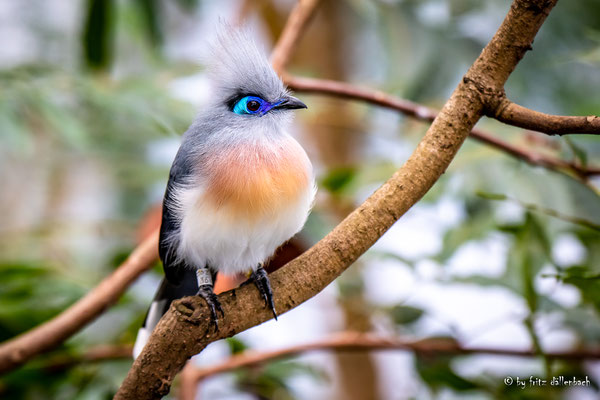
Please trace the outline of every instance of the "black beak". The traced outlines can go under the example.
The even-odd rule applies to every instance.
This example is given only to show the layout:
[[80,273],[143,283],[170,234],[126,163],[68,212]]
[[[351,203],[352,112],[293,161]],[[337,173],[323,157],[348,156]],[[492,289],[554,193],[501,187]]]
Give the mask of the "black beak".
[[296,98],[292,96],[285,96],[281,98],[281,102],[276,106],[273,108],[278,109],[289,109],[287,110],[296,109],[306,109],[307,107],[303,102]]

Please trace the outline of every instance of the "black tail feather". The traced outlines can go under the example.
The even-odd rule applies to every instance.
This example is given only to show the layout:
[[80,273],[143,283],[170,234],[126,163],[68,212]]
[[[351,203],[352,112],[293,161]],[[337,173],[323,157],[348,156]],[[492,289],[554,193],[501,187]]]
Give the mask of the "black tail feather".
[[166,313],[172,301],[187,296],[196,295],[198,288],[195,271],[189,269],[185,269],[183,279],[181,279],[181,283],[177,286],[163,279],[150,306],[143,324],[138,332],[133,351],[134,359],[140,354],[150,335],[162,316]]

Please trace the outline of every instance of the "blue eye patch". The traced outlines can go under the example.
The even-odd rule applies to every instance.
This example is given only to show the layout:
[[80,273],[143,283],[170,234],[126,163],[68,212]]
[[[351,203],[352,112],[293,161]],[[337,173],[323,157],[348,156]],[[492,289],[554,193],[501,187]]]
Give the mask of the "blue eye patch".
[[265,100],[259,97],[255,96],[245,96],[236,102],[234,106],[232,111],[239,115],[249,114],[251,115],[258,114],[260,117],[266,113],[274,107],[278,105],[280,102],[272,104]]

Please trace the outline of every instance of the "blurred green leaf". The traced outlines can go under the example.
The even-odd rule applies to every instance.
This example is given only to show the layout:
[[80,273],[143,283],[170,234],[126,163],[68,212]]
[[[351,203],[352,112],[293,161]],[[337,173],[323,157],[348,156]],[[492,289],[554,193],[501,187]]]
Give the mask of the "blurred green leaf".
[[0,311],[0,341],[5,340],[38,325],[57,314],[84,294],[86,289],[66,280],[50,268],[40,264],[24,263],[0,264]]
[[87,0],[87,15],[84,27],[82,40],[83,44],[85,60],[90,67],[101,69],[108,67],[113,59],[114,24],[113,20],[115,11],[114,0]]
[[588,268],[575,266],[564,270],[560,277],[563,282],[569,284],[576,286],[582,292],[583,301],[593,305],[600,313],[600,274],[595,272],[591,272]]
[[562,322],[566,329],[570,329],[574,332],[577,332],[578,337],[581,342],[582,347],[587,345],[592,346],[596,346],[599,341],[600,343],[600,321],[595,307],[586,305],[574,308],[573,308],[562,314]]
[[532,312],[536,310],[538,298],[534,286],[534,279],[546,262],[551,262],[551,246],[543,228],[539,220],[534,217],[531,213],[526,213],[525,221],[521,225],[504,226],[502,230],[513,235],[513,242],[509,252],[504,282],[511,288],[524,296],[530,309]]
[[83,148],[89,144],[88,132],[78,119],[67,113],[58,105],[41,97],[32,97],[32,100],[35,102],[36,110],[43,119],[48,125],[49,130],[54,133],[63,138],[65,143],[79,149]]
[[586,251],[584,264],[589,269],[591,273],[600,273],[600,235],[597,231],[593,231],[586,229],[580,229],[573,232],[584,247]]
[[396,305],[388,312],[394,322],[399,325],[406,325],[414,323],[420,319],[424,313],[422,309],[410,306],[400,305]]
[[240,389],[246,392],[256,395],[261,398],[271,399],[275,398],[280,399],[287,399],[291,400],[296,398],[287,383],[288,380],[297,376],[308,376],[316,380],[321,381],[325,379],[325,375],[320,371],[313,367],[299,362],[291,361],[273,361],[257,369],[243,369],[237,372],[237,384]]
[[526,203],[513,199],[501,194],[482,192],[478,192],[477,195],[485,199],[500,201],[511,201],[517,203],[527,210],[541,213],[578,225],[598,231],[600,231],[600,225],[592,221],[586,219],[563,214],[555,210],[538,206],[539,205]]
[[568,136],[564,137],[565,141],[573,153],[575,157],[576,160],[578,160],[580,165],[585,168],[587,165],[588,159],[586,151],[578,145],[570,138]]
[[340,279],[336,281],[339,292],[339,296],[343,299],[353,298],[358,296],[362,296],[364,292],[364,281],[359,276],[353,275],[355,276],[350,275],[350,276],[345,275],[344,279]]
[[445,262],[464,244],[469,241],[485,238],[496,225],[491,207],[487,203],[476,198],[467,199],[465,209],[467,214],[463,221],[456,226],[449,229],[444,235],[442,249],[434,258],[440,262]]
[[451,358],[443,357],[430,358],[424,357],[418,357],[416,360],[416,369],[423,380],[431,387],[437,389],[443,387],[447,387],[461,392],[473,390],[482,388],[480,385],[457,374],[453,371],[450,365]]
[[147,36],[153,46],[157,46],[161,44],[163,40],[163,35],[160,23],[159,16],[161,15],[160,4],[157,0],[138,0],[134,3],[139,7],[143,17],[147,32]]
[[33,143],[22,118],[19,114],[19,107],[17,99],[10,99],[11,95],[9,92],[3,99],[0,94],[0,126],[2,130],[0,134],[0,143],[2,143],[4,151],[9,151],[13,150],[18,153],[25,154],[29,153],[32,149]]
[[378,259],[387,259],[399,262],[408,266],[414,269],[414,262],[393,252],[382,250],[374,249],[370,249],[367,254],[369,258]]
[[231,337],[226,339],[226,342],[229,347],[230,351],[232,355],[238,354],[248,350],[248,346],[242,341],[239,338],[235,337]]
[[357,171],[355,167],[341,167],[332,169],[321,179],[320,186],[332,193],[337,194],[344,190],[352,181],[355,178]]
[[191,11],[196,7],[198,6],[199,0],[177,0],[177,2],[181,8],[182,6],[182,8],[187,11]]

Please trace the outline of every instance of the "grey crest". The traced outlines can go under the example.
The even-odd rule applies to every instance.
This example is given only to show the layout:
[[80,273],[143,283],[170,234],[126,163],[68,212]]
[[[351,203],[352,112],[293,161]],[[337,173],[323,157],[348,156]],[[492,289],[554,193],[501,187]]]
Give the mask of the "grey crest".
[[222,102],[241,94],[253,94],[273,103],[286,93],[285,86],[271,66],[264,52],[259,49],[256,43],[252,38],[247,28],[234,28],[227,24],[221,22],[216,38],[211,47],[211,59],[208,66],[209,77],[212,84],[214,99]]
[[235,146],[242,142],[252,142],[260,138],[266,140],[285,134],[294,113],[283,111],[269,112],[262,116],[240,116],[231,111],[230,102],[233,98],[251,94],[256,95],[270,102],[274,102],[288,94],[286,87],[271,66],[265,54],[259,49],[247,28],[234,28],[225,23],[221,23],[217,31],[216,39],[212,42],[210,56],[207,67],[210,89],[209,102],[200,111],[195,120],[184,135],[182,144],[173,165],[183,172],[173,177],[174,182],[182,183],[192,176],[201,176],[207,153],[218,153],[231,146]]

